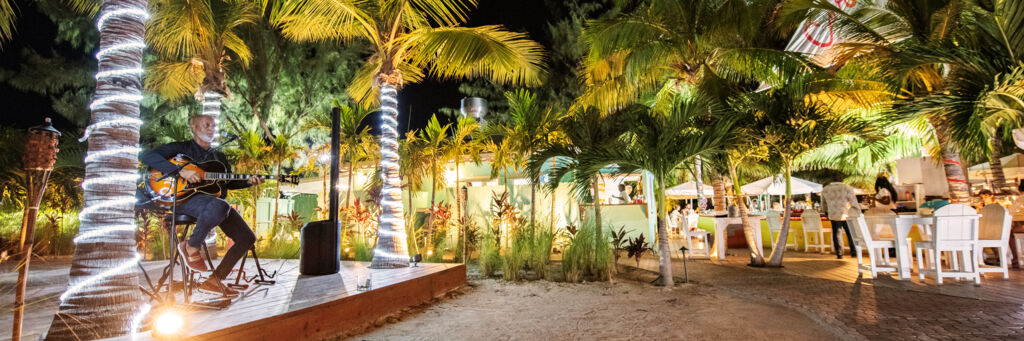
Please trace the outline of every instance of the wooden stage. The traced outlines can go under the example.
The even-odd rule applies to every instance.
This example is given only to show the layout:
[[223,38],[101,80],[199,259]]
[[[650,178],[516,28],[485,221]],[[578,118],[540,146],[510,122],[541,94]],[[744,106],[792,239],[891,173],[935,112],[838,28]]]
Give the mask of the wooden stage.
[[[381,318],[411,307],[426,303],[466,284],[466,270],[463,264],[422,263],[417,267],[393,269],[369,269],[366,262],[342,262],[340,274],[320,276],[299,276],[297,260],[262,260],[264,268],[270,272],[277,270],[274,285],[253,285],[224,310],[193,310],[187,312],[183,336],[190,339],[213,340],[317,340],[360,330]],[[60,281],[47,280],[45,284],[31,281],[29,288],[30,302],[36,302],[28,308],[37,318],[26,321],[25,333],[30,341],[45,332],[56,309],[56,297],[67,285],[67,266],[50,266],[50,277],[64,275]],[[372,289],[365,291],[356,290],[356,278],[365,279],[368,274],[372,274]],[[145,267],[151,276],[159,274],[160,268],[166,262],[145,262]],[[4,331],[10,326],[11,310],[0,311],[0,323],[5,323]],[[208,298],[213,296],[199,293],[194,298]],[[247,262],[247,272],[256,269]],[[9,334],[0,336],[0,340],[10,338]],[[138,339],[149,338],[148,332]],[[45,295],[40,298],[32,293]],[[4,273],[5,280],[10,273]]]

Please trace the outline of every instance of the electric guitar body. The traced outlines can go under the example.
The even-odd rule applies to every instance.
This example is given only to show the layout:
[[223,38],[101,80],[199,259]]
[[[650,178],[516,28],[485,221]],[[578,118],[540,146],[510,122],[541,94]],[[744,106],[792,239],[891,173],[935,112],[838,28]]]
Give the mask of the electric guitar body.
[[253,176],[268,179],[272,179],[283,182],[298,184],[298,178],[294,176],[284,176],[276,177],[271,175],[241,174],[226,173],[227,167],[217,160],[213,160],[197,163],[186,156],[179,154],[167,160],[177,166],[197,173],[203,180],[196,183],[189,183],[183,178],[173,176],[162,178],[164,174],[157,169],[149,168],[146,183],[146,189],[155,202],[164,207],[170,207],[176,201],[178,205],[199,194],[204,194],[216,197],[226,194],[228,189],[227,185],[229,181],[240,180],[246,180]]

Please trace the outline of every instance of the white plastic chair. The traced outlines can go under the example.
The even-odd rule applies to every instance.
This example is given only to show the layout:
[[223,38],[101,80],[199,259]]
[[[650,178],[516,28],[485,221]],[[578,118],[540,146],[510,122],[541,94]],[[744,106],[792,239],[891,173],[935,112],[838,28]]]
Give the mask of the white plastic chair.
[[[897,272],[897,268],[891,265],[892,263],[889,259],[889,249],[895,248],[895,244],[894,240],[875,240],[868,229],[868,225],[863,215],[857,210],[850,210],[853,212],[847,221],[855,240],[854,245],[854,252],[857,256],[859,274],[867,270],[871,273],[872,278],[877,278],[878,272]],[[862,260],[863,255],[862,250],[868,250],[869,262],[866,266]]]
[[979,223],[978,248],[979,266],[983,265],[982,257],[984,248],[994,248],[999,257],[1000,267],[981,267],[978,269],[979,273],[996,272],[1002,272],[1004,279],[1008,278],[1009,248],[1008,249],[1011,226],[1011,217],[1007,209],[998,204],[989,204],[982,208],[980,212],[981,216]]
[[687,256],[693,259],[697,256],[702,256],[699,258],[710,259],[709,232],[702,230],[696,228],[696,224],[692,224],[693,229],[689,228],[690,225],[688,217],[684,215],[681,218],[680,226],[684,226],[683,234],[686,241],[687,252]]
[[[817,248],[821,253],[825,253],[825,248],[832,249],[832,245],[826,242],[824,237],[825,233],[831,233],[833,232],[831,228],[824,228],[821,222],[821,218],[817,211],[812,209],[808,209],[801,214],[801,218],[805,239],[805,253],[811,248]],[[810,236],[816,236],[814,243],[813,244]]]
[[[781,233],[782,225],[781,216],[781,212],[772,210],[766,212],[766,219],[769,231],[769,236],[772,243],[773,250],[776,244],[776,235]],[[791,232],[787,237],[786,243],[785,247],[789,248],[791,247],[795,249],[797,248],[797,244],[794,242],[790,243],[790,238],[794,236]]]
[[[936,220],[932,237],[933,241],[923,241],[915,243],[918,260],[918,269],[919,279],[923,280],[926,273],[934,274],[938,284],[942,284],[943,277],[970,278],[974,279],[975,284],[980,284],[980,278],[978,270],[978,234],[979,216],[973,208],[962,204],[950,204],[936,210],[934,214]],[[956,257],[957,251],[962,256],[960,266],[954,266],[948,271],[943,270],[941,263],[935,256],[944,251],[950,251],[953,255],[951,259]],[[929,268],[925,268],[924,257],[921,252],[929,248],[932,252]]]
[[1013,241],[1016,245],[1018,265],[1020,267],[1024,267],[1024,233],[1013,233]]
[[696,229],[698,228],[699,216],[697,213],[692,213],[688,215],[684,215],[684,220],[688,229]]

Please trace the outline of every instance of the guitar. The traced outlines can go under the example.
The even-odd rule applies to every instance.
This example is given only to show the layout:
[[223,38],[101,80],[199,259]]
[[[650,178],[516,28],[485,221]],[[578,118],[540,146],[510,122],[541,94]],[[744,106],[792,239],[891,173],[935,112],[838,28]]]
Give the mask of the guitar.
[[177,186],[175,183],[176,177],[169,177],[163,178],[163,173],[158,170],[150,168],[145,183],[147,191],[156,203],[168,207],[175,203],[174,189],[177,188],[176,203],[181,204],[197,194],[205,194],[218,197],[227,192],[227,182],[235,180],[246,180],[252,177],[256,177],[294,184],[299,184],[298,176],[280,176],[253,174],[242,174],[226,173],[227,167],[219,161],[213,160],[198,163],[194,162],[186,156],[180,154],[169,159],[171,163],[177,166],[185,165],[182,169],[194,171],[204,179],[200,182],[194,183],[188,183],[184,178],[177,178]]

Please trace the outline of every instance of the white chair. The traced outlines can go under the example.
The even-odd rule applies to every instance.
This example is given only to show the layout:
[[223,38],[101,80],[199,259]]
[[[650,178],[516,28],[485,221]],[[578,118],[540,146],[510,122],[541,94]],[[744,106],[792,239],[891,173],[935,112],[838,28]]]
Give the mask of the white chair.
[[697,213],[692,213],[688,215],[684,215],[684,220],[688,229],[696,229],[698,228],[699,216]]
[[[869,210],[863,213],[864,220],[867,224],[867,231],[871,236],[872,240],[884,241],[895,240],[895,233],[897,221],[897,215],[888,208],[883,210]],[[891,265],[891,260],[888,256],[883,259],[886,265]]]
[[1008,278],[1009,248],[1008,249],[1011,226],[1011,218],[1007,209],[998,204],[990,204],[983,207],[980,211],[981,217],[979,222],[978,245],[979,267],[984,264],[982,259],[984,247],[994,248],[999,258],[1000,267],[981,267],[978,269],[979,273],[996,272],[1002,272],[1004,279]]
[[[891,265],[889,258],[889,249],[895,248],[895,244],[894,240],[875,240],[868,229],[868,225],[863,215],[857,210],[851,210],[852,214],[848,218],[847,223],[854,237],[854,252],[857,256],[858,266],[858,272],[863,274],[866,269],[871,273],[872,278],[877,278],[878,272],[897,272],[897,268]],[[862,260],[863,255],[862,250],[868,250],[869,262],[866,266]]]
[[[781,216],[781,212],[773,210],[769,210],[771,211],[766,212],[766,219],[769,231],[769,238],[772,242],[773,250],[776,244],[775,242],[777,237],[776,235],[781,233],[782,225]],[[786,246],[787,248],[791,247],[795,249],[798,247],[795,242],[790,243],[790,237],[794,237],[792,233],[787,235]]]
[[[942,207],[934,212],[935,222],[932,241],[923,241],[915,243],[918,260],[918,269],[919,279],[923,280],[927,272],[934,275],[938,284],[942,284],[943,277],[970,278],[974,279],[975,284],[980,284],[980,277],[978,271],[978,232],[979,216],[973,208],[962,204],[951,204]],[[935,257],[943,251],[953,252],[951,259],[955,259],[956,253],[960,253],[962,261],[959,266],[954,266],[948,271],[943,270],[941,262]],[[924,258],[922,251],[926,249],[930,249],[933,253],[929,258],[930,266],[925,269]]]
[[1024,233],[1013,233],[1013,240],[1016,246],[1017,253],[1018,267],[1024,267]]
[[687,226],[691,226],[687,216],[682,216],[680,226],[684,226],[683,234],[686,240],[687,254],[693,260],[697,255],[704,259],[710,259],[709,232],[702,230],[696,228],[696,224],[692,224],[693,228],[692,230]]
[[[817,248],[821,253],[825,253],[825,248],[831,249],[832,245],[826,242],[824,237],[825,233],[831,233],[833,232],[831,228],[824,228],[821,222],[821,218],[817,211],[812,209],[808,209],[801,214],[801,218],[805,239],[805,253],[811,248]],[[814,243],[812,243],[810,236],[816,236]]]

